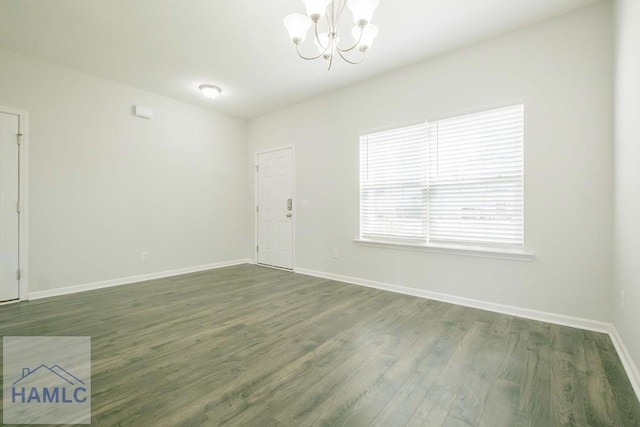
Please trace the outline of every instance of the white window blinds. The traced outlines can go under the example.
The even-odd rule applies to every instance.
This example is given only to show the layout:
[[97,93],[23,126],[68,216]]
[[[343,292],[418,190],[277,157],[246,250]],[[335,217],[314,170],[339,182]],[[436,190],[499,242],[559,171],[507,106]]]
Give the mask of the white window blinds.
[[440,243],[470,244],[484,246],[523,247],[523,105],[509,107],[447,119],[429,124],[428,204],[429,242]]
[[360,137],[361,192],[360,196],[361,236],[370,239],[427,241],[427,153],[427,124],[413,126],[367,135]]
[[509,107],[473,114],[362,136],[360,140],[360,191],[361,237],[365,239],[407,242],[519,248],[523,248],[523,105]]

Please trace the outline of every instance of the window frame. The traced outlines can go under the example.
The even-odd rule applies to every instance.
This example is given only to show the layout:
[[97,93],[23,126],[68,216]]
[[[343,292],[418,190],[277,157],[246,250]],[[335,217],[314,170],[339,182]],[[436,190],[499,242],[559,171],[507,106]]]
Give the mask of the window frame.
[[[525,107],[523,101],[500,106],[495,106],[442,117],[434,120],[424,121],[367,133],[360,135],[358,155],[359,169],[358,175],[359,183],[358,217],[359,221],[359,232],[358,237],[353,239],[354,244],[364,247],[379,248],[387,248],[399,250],[424,252],[503,259],[522,261],[531,261],[535,258],[534,254],[525,248],[525,197],[524,192],[525,170],[525,138],[524,134],[525,122]],[[522,245],[516,247],[500,245],[485,245],[469,243],[460,244],[444,242],[430,243],[430,232],[429,215],[427,214],[426,222],[427,234],[426,241],[415,240],[400,238],[375,238],[363,237],[362,230],[362,169],[361,138],[381,132],[388,132],[425,124],[430,125],[439,121],[513,107],[522,106],[522,150],[521,157],[522,172],[521,176],[522,218]],[[431,141],[427,138],[427,151],[431,149],[430,145]],[[426,199],[427,207],[429,204],[429,193],[427,192]],[[428,159],[425,167],[428,167]]]

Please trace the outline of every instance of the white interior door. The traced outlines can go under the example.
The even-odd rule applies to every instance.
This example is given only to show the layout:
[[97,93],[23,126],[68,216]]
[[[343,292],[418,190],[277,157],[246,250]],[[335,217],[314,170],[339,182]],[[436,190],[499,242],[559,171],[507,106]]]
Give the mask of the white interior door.
[[19,120],[17,115],[0,113],[0,301],[17,299],[19,295],[19,280],[17,274],[19,267],[19,216],[17,206],[19,199],[19,148],[18,144]]
[[258,222],[258,245],[257,260],[259,264],[274,266],[289,269],[293,269],[293,149],[284,149],[258,155],[258,206],[257,210]]

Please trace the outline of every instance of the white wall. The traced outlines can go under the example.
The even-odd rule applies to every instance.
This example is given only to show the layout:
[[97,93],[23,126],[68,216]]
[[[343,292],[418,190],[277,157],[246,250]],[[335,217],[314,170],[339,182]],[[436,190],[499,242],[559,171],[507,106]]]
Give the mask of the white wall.
[[[470,298],[598,320],[611,320],[612,237],[612,137],[613,133],[612,30],[611,3],[605,2],[377,78],[250,121],[249,126],[249,157],[253,162],[254,151],[291,144],[296,147],[296,267],[356,277]],[[358,235],[358,136],[364,133],[522,101],[526,107],[525,178],[525,247],[537,255],[531,263],[355,246],[351,240]],[[332,259],[332,248],[340,249],[340,259]],[[300,201],[309,200],[309,208],[302,208]]]
[[[153,94],[40,62],[0,50],[0,105],[26,110],[29,115],[29,223],[30,291],[38,291],[173,269],[246,258],[246,195],[249,187],[244,169],[238,166],[246,162],[246,123],[209,111]],[[131,115],[134,103],[153,108],[155,113],[153,120],[144,120]],[[150,251],[150,262],[141,263],[141,251]]]
[[[636,365],[640,367],[640,334],[638,330],[640,323],[640,150],[640,28],[640,3],[636,0],[616,0],[616,101],[615,176],[615,237],[614,252],[615,256],[614,321]],[[625,302],[623,306],[621,295],[623,291]]]

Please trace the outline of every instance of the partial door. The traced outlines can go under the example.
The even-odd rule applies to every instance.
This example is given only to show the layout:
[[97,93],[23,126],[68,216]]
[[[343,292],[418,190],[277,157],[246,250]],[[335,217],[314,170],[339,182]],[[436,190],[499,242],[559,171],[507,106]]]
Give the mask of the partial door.
[[257,208],[258,224],[258,236],[257,259],[258,263],[287,269],[293,269],[293,149],[284,149],[258,155],[258,204]]
[[19,191],[19,147],[18,143],[19,125],[19,119],[17,115],[0,113],[0,255],[0,301],[19,299],[19,278],[18,274],[19,264],[19,215],[18,211]]

